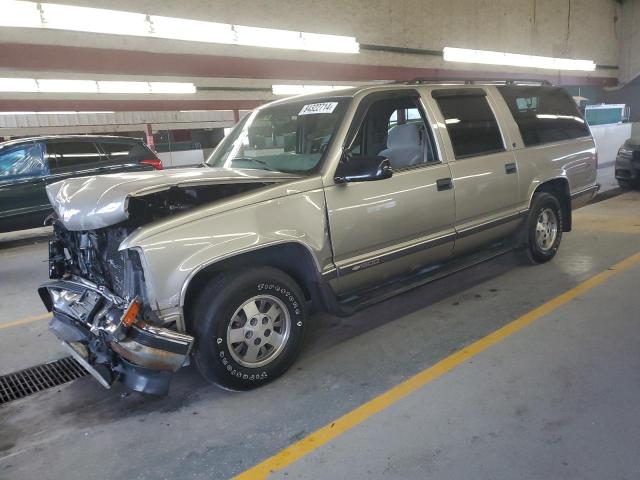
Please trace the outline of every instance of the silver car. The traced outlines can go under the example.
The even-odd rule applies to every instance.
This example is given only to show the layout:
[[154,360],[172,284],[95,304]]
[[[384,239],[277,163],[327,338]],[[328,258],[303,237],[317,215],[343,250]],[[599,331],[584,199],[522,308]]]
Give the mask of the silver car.
[[418,81],[405,84],[380,85],[286,99],[260,107],[241,121],[200,168],[107,175],[66,180],[47,187],[54,210],[55,239],[50,243],[50,280],[38,290],[47,308],[53,312],[50,328],[76,358],[106,387],[118,379],[137,391],[165,394],[172,372],[193,360],[205,379],[231,389],[249,389],[279,377],[293,364],[303,344],[310,304],[339,317],[513,249],[529,264],[550,261],[558,250],[563,233],[571,230],[571,210],[587,203],[596,193],[597,153],[591,134],[571,97],[559,87],[508,82],[489,84],[434,84]]

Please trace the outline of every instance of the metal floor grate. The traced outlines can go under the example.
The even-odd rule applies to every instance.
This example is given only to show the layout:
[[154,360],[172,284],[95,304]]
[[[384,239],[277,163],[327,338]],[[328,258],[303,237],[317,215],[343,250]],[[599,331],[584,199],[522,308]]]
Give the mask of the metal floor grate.
[[0,405],[12,401],[29,396],[36,393],[50,388],[55,387],[79,378],[86,376],[88,372],[72,357],[66,357],[56,361],[40,365],[6,375],[0,377]]

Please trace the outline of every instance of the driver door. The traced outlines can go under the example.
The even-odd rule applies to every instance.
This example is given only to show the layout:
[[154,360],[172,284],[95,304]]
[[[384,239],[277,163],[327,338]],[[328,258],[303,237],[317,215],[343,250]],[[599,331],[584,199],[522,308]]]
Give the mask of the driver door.
[[412,273],[449,258],[453,250],[455,210],[453,187],[448,165],[443,163],[418,92],[404,90],[396,92],[374,93],[363,99],[354,118],[351,137],[347,141],[353,162],[369,157],[382,156],[389,158],[394,176],[385,180],[341,183],[328,186],[325,190],[334,259],[338,272],[337,291],[342,294],[379,284],[395,276]]

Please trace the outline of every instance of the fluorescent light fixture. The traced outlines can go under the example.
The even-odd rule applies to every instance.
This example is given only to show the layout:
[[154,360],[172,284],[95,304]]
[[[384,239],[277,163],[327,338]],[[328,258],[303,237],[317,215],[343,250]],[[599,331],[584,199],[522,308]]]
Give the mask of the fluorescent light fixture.
[[48,3],[41,3],[11,0],[0,0],[0,26],[42,28],[108,34],[128,35],[213,43],[337,53],[359,53],[359,45],[355,37],[246,26],[171,17],[159,16],[143,13]]
[[96,81],[90,80],[74,80],[52,79],[38,79],[38,91],[45,93],[97,93],[98,89]]
[[449,125],[450,124],[456,124],[461,122],[462,121],[458,118],[448,118],[450,119],[445,119],[445,124]]
[[298,95],[310,93],[316,93],[336,91],[351,88],[353,86],[324,85],[299,85],[296,84],[292,85],[272,85],[272,91],[273,95]]
[[38,85],[35,79],[21,78],[0,78],[0,92],[38,92]]
[[46,3],[40,3],[44,22],[42,26],[46,28],[97,33],[143,36],[147,34],[148,28],[147,18],[145,14],[113,10]]
[[300,32],[304,43],[304,50],[324,52],[341,53],[359,53],[359,44],[354,37],[331,35]]
[[118,94],[193,94],[197,92],[194,83],[182,82],[146,82],[79,80],[53,79],[0,78],[0,92],[30,92],[53,93],[95,93]]
[[162,38],[190,41],[222,43],[234,43],[235,35],[231,25],[211,22],[151,15],[149,19],[152,29],[151,36]]
[[38,8],[38,4],[33,2],[19,1],[8,1],[0,0],[0,26],[9,27],[18,27],[37,28],[41,26],[41,16]]
[[445,61],[486,64],[557,70],[569,70],[594,71],[596,67],[594,61],[528,55],[500,52],[446,47],[442,50]]
[[291,48],[303,50],[303,42],[300,32],[266,28],[242,26],[237,25],[233,27],[236,34],[236,43],[242,45],[275,48]]
[[151,93],[158,94],[191,94],[196,93],[196,86],[192,83],[163,82],[149,82],[150,88]]
[[104,93],[111,93],[115,94],[124,93],[150,93],[150,87],[148,82],[122,81],[97,81],[99,92]]

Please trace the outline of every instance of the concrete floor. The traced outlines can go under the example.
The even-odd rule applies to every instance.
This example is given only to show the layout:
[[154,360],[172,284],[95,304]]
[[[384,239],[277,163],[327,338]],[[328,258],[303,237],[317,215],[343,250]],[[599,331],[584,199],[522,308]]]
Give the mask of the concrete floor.
[[[590,277],[640,250],[640,192],[629,192],[575,212],[574,231],[565,236],[557,259],[541,267],[520,267],[510,254],[375,306],[344,320],[317,314],[303,356],[284,377],[257,391],[241,393],[226,392],[204,383],[192,368],[177,373],[168,398],[148,398],[128,391],[119,385],[107,392],[89,377],[0,407],[0,479],[93,479],[230,478],[370,399]],[[640,310],[636,299],[640,266],[618,275],[457,368],[277,474],[275,478],[566,478],[638,478],[640,465],[636,450],[640,442],[638,322]],[[10,322],[42,313],[34,288],[46,275],[44,244],[0,248],[0,367],[3,373],[58,357],[59,350],[42,319],[4,329]]]
[[623,479],[640,478],[640,407],[639,310],[631,296],[639,284],[640,263],[585,295],[546,316],[516,335],[510,337],[327,444],[269,478],[322,479],[370,478],[523,479]]

